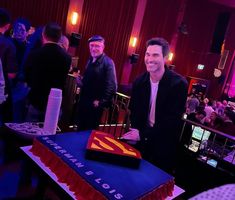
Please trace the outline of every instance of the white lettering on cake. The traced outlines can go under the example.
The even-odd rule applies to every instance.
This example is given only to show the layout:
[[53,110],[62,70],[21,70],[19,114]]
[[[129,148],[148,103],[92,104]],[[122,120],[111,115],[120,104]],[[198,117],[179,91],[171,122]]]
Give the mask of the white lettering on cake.
[[117,199],[122,199],[124,197],[122,195],[118,193],[119,194],[115,194],[114,197]]
[[114,189],[108,192],[111,194],[115,192],[117,191]]
[[54,148],[58,150],[58,149],[62,149],[62,147],[58,145],[54,147]]
[[70,161],[74,163],[77,162],[77,159],[73,158],[74,159],[69,159]]
[[67,153],[63,155],[68,158],[72,158],[73,156],[71,154]]
[[[109,184],[102,182],[104,181],[100,178],[96,178],[95,181],[97,183],[100,185],[101,185],[102,188],[106,190],[108,190],[111,188]],[[115,189],[111,189],[112,190],[108,191],[109,193],[114,195],[115,199],[122,199],[123,197],[124,196],[119,193],[118,192],[117,194]]]
[[85,166],[81,163],[79,162],[74,164],[79,168],[83,167]]
[[46,142],[49,144],[54,143],[52,140],[47,140]]
[[95,179],[95,182],[100,183],[101,179],[102,178],[99,178]]
[[63,154],[67,152],[66,150],[62,149],[58,151]]
[[89,175],[93,175],[95,173],[91,171],[86,171],[85,174],[89,176]]
[[104,183],[103,185],[102,183],[102,187],[105,189],[110,189],[110,186],[108,184]]

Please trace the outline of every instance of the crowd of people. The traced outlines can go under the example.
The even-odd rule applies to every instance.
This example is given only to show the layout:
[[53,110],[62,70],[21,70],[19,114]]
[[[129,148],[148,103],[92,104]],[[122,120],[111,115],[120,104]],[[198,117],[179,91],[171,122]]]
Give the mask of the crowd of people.
[[57,23],[48,23],[42,28],[32,31],[30,21],[24,18],[18,18],[11,25],[11,18],[9,13],[7,10],[0,8],[0,54],[2,78],[1,83],[1,92],[0,96],[2,100],[0,106],[0,126],[5,122],[43,121],[49,92],[51,88],[58,88],[63,90],[68,72],[71,64],[71,56],[66,51],[68,48],[68,39],[62,35],[62,29]]
[[214,100],[203,97],[203,95],[195,92],[195,90],[192,90],[187,99],[186,106],[187,119],[220,131],[228,134],[232,136],[235,136],[235,110],[233,106],[228,104],[227,100]]

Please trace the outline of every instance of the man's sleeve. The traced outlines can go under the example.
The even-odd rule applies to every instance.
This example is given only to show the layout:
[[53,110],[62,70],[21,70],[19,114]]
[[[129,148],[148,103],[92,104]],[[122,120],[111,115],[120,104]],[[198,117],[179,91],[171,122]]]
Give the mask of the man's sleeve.
[[136,82],[134,82],[132,88],[131,96],[129,106],[130,112],[130,116],[131,126],[132,128],[136,128],[139,129],[139,126],[137,126],[141,124],[138,124],[138,123],[136,119],[137,115],[136,111],[137,112],[138,112],[137,109],[136,101],[138,98],[138,90],[136,84]]
[[32,53],[28,53],[30,54],[28,55],[24,64],[25,80],[29,87],[30,85],[31,87],[32,81],[31,77],[32,78],[33,76],[32,75],[33,71],[32,73],[33,67],[33,63],[35,59],[34,56],[35,55],[31,52]]
[[117,82],[115,66],[114,62],[110,59],[107,64],[106,68],[105,77],[105,83],[103,97],[100,101],[100,104],[104,106],[107,106],[105,105],[109,104],[117,90]]
[[7,73],[16,73],[18,69],[17,66],[16,51],[16,49],[14,45],[12,44],[10,44],[7,50],[6,55],[6,69]]
[[182,115],[185,111],[187,98],[188,84],[186,80],[182,78],[171,90],[172,90],[172,94],[170,98],[171,99],[174,101],[171,106],[171,109],[169,109],[173,112],[169,116],[177,117],[175,118],[181,119]]
[[183,78],[177,82],[171,89],[171,93],[170,94],[167,98],[169,98],[169,103],[165,109],[164,118],[161,119],[161,123],[157,124],[158,129],[160,134],[161,133],[169,133],[171,138],[168,142],[172,144],[170,145],[176,145],[180,138],[180,131],[182,128],[182,116],[185,111],[186,106],[187,92],[187,81]]

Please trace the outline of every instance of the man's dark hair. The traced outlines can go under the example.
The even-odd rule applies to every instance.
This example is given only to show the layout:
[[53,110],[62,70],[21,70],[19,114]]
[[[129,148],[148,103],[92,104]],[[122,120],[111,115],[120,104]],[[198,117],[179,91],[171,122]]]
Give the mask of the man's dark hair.
[[9,24],[11,20],[10,17],[9,13],[4,9],[2,8],[0,8],[0,27],[4,27],[5,25]]
[[205,117],[206,116],[206,112],[204,110],[200,110],[196,112],[196,115],[203,115]]
[[232,110],[231,108],[227,107],[226,107],[224,111],[224,113],[229,119],[233,121],[234,124],[235,122],[235,114]]
[[58,43],[56,42],[59,42],[60,39],[62,34],[62,30],[60,26],[58,24],[54,23],[48,23],[44,28],[43,32],[45,37],[50,41]]
[[163,38],[157,37],[155,38],[153,38],[147,41],[146,46],[146,47],[154,45],[158,45],[162,47],[162,53],[164,57],[168,55],[170,51],[169,47],[169,43]]

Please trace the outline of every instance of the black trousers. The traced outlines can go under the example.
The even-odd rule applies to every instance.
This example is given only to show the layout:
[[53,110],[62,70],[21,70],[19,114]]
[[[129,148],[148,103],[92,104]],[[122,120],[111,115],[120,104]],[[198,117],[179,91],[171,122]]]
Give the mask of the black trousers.
[[95,107],[91,104],[79,104],[78,106],[77,113],[77,117],[76,123],[78,127],[78,131],[88,130],[97,129],[99,125],[102,115],[103,112],[103,108],[101,107]]

